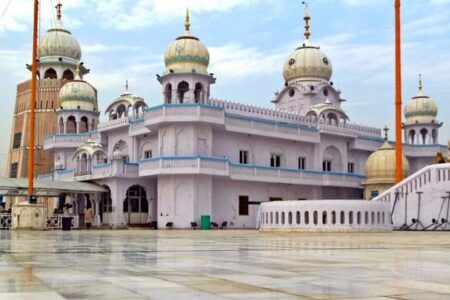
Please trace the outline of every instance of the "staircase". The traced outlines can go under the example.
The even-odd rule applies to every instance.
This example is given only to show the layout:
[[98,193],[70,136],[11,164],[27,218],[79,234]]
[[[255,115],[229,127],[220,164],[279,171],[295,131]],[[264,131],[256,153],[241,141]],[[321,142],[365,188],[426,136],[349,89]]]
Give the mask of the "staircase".
[[373,199],[372,201],[380,201],[390,203],[393,225],[394,229],[401,230],[450,230],[450,163],[444,164],[429,165],[418,171]]

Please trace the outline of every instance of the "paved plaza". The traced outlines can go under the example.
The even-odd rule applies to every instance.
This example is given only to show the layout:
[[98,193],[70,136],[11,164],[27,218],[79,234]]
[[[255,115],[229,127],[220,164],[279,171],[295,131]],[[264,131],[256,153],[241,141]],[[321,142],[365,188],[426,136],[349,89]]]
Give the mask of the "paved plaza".
[[192,299],[427,299],[450,299],[450,234],[443,232],[403,232],[362,234],[348,233],[263,233],[255,231],[157,231],[137,230],[104,231],[39,232],[0,231],[0,300],[17,299]]

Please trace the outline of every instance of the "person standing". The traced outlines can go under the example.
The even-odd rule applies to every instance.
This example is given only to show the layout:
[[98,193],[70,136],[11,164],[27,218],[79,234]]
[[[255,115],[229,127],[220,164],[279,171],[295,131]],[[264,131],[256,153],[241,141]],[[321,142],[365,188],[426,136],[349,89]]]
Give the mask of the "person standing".
[[85,221],[86,229],[90,229],[91,227],[93,215],[92,210],[92,208],[86,208],[84,214],[85,212]]

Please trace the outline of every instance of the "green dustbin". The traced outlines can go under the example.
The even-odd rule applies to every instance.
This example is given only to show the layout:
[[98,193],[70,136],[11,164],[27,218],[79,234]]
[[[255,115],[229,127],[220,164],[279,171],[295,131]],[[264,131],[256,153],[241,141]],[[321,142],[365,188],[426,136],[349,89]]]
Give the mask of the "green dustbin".
[[200,229],[205,230],[210,230],[211,228],[211,217],[208,215],[203,215],[202,217],[201,215]]

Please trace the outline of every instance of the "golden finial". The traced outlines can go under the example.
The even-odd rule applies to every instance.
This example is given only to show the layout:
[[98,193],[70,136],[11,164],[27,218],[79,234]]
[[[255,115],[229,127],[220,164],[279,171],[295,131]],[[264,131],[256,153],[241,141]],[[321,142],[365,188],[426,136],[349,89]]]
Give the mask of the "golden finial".
[[385,133],[385,135],[384,140],[387,141],[388,141],[388,135],[389,129],[386,124],[383,130]]
[[57,20],[61,20],[62,14],[62,6],[61,1],[58,1],[57,5],[55,6],[57,13]]
[[128,94],[129,92],[129,84],[127,79],[126,81],[125,90],[125,94]]
[[185,26],[186,31],[190,31],[190,18],[189,9],[186,9],[186,13]]
[[305,5],[304,13],[305,29],[305,33],[304,33],[306,40],[309,40],[309,38],[311,34],[309,30],[310,29],[309,22],[311,19],[310,15],[309,14],[308,4],[307,1],[305,1],[301,2]]

